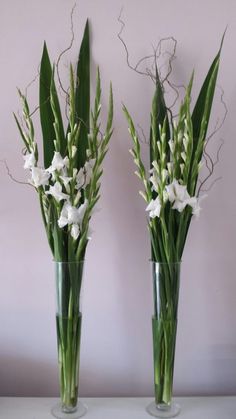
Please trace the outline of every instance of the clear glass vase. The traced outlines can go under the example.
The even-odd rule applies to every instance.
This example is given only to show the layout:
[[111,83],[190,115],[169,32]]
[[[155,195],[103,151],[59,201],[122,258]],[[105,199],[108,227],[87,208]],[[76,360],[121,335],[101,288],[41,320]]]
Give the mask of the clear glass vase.
[[69,419],[76,419],[82,416],[86,413],[87,409],[78,399],[80,348],[81,324],[82,318],[80,301],[84,262],[55,262],[56,290],[57,313],[56,314],[57,336],[58,356],[61,402],[52,409],[53,416],[60,419],[68,418]]
[[155,396],[155,401],[150,404],[147,408],[147,412],[153,416],[161,418],[171,418],[177,416],[180,411],[180,406],[172,402],[172,394],[176,338],[177,326],[177,319],[179,292],[180,274],[180,263],[163,263],[151,262],[153,285],[154,309],[154,314],[152,319],[153,341],[154,374]]

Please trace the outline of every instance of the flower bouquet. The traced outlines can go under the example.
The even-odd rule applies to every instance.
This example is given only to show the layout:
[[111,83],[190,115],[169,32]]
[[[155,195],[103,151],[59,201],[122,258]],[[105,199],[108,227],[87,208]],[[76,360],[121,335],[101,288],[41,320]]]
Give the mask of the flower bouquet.
[[61,417],[68,412],[71,419],[83,415],[86,411],[81,403],[77,406],[80,339],[81,327],[80,295],[83,272],[83,267],[87,244],[90,237],[89,224],[94,208],[99,198],[100,180],[103,171],[102,164],[108,149],[108,144],[112,134],[113,104],[112,91],[111,86],[107,124],[104,133],[101,133],[100,121],[101,97],[100,75],[98,69],[97,76],[95,100],[93,108],[90,112],[90,62],[89,25],[87,20],[80,50],[76,73],[70,64],[70,85],[65,97],[68,119],[68,126],[65,131],[55,80],[55,66],[51,65],[46,44],[44,45],[40,68],[39,97],[39,105],[43,144],[44,168],[39,162],[39,156],[34,127],[33,116],[30,112],[26,96],[19,92],[23,107],[23,126],[15,115],[16,123],[25,146],[24,161],[24,168],[30,171],[30,183],[38,193],[42,217],[48,240],[56,266],[58,356],[60,375],[61,407],[53,409],[53,414],[57,417]]
[[202,165],[201,161],[204,154],[207,132],[218,72],[222,43],[220,49],[213,61],[199,94],[195,105],[191,111],[191,94],[194,75],[192,75],[176,117],[174,117],[172,111],[166,104],[163,84],[156,65],[155,78],[155,93],[152,102],[150,136],[150,176],[146,171],[141,156],[141,148],[138,134],[128,110],[124,106],[124,112],[128,120],[129,130],[134,146],[131,151],[137,168],[136,173],[144,184],[144,191],[140,192],[148,205],[146,210],[149,214],[148,226],[151,240],[151,258],[154,300],[153,331],[154,373],[155,391],[155,401],[147,409],[150,414],[157,417],[173,417],[179,413],[179,407],[171,403],[174,365],[180,271],[180,266],[188,232],[192,217],[199,215],[201,197],[199,196],[201,188],[198,184],[198,178]]

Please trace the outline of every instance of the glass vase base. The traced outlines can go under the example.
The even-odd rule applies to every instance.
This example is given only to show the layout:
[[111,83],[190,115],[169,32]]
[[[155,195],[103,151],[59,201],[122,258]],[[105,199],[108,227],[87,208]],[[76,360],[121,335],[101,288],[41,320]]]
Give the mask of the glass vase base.
[[180,413],[181,409],[179,405],[175,403],[171,403],[171,405],[160,405],[158,406],[155,402],[156,401],[153,402],[147,406],[146,411],[152,416],[159,418],[171,418],[175,417]]
[[59,403],[52,408],[51,413],[55,418],[60,419],[77,419],[85,415],[86,414],[88,409],[86,405],[85,406],[82,402],[78,402],[77,406],[74,409],[66,411],[67,410],[63,411],[63,407],[62,407],[61,403]]

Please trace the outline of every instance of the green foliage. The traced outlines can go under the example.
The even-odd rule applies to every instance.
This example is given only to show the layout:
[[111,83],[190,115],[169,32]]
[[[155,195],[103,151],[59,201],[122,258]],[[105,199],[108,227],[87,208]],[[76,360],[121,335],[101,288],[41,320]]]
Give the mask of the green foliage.
[[89,25],[87,20],[80,50],[76,74],[70,64],[70,85],[67,99],[69,124],[65,136],[62,118],[62,114],[58,98],[54,76],[55,70],[50,61],[46,44],[44,45],[40,68],[39,101],[41,127],[42,131],[44,160],[44,169],[38,165],[38,148],[34,136],[34,125],[26,97],[19,92],[23,108],[24,130],[14,114],[15,120],[26,149],[26,158],[32,157],[33,162],[30,168],[33,185],[38,193],[43,222],[45,227],[50,248],[56,261],[80,261],[84,259],[87,244],[89,237],[89,224],[93,210],[99,198],[100,180],[102,173],[102,164],[108,149],[108,145],[112,134],[113,104],[112,88],[110,86],[110,93],[107,126],[104,133],[101,133],[100,119],[101,105],[101,85],[99,68],[97,74],[97,84],[94,107],[90,110],[90,64]]
[[[193,214],[200,210],[198,197],[195,196],[198,178],[211,112],[219,66],[221,49],[224,37],[223,36],[220,48],[212,63],[202,86],[193,111],[191,111],[191,96],[194,74],[192,74],[183,100],[179,107],[178,117],[174,118],[171,112],[166,105],[163,87],[159,77],[158,70],[156,70],[156,85],[151,109],[150,136],[150,151],[151,179],[147,174],[142,160],[140,143],[134,123],[126,107],[122,107],[128,123],[129,130],[134,146],[131,150],[137,169],[136,173],[144,185],[144,191],[140,192],[149,206],[150,216],[148,223],[151,241],[152,259],[158,262],[168,263],[181,261],[189,227]],[[153,209],[150,209],[151,204],[157,213],[152,213]],[[183,198],[179,198],[182,194]]]

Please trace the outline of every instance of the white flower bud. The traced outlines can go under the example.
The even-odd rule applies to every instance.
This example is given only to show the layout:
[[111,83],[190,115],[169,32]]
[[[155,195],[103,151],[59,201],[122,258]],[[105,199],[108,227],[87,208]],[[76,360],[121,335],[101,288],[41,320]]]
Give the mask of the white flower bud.
[[189,138],[187,134],[185,134],[185,136],[183,138],[183,142],[185,151],[187,151],[188,146],[189,142]]
[[168,142],[171,153],[173,154],[175,149],[175,144],[173,140],[169,140],[169,142]]
[[74,158],[77,151],[77,148],[74,144],[72,147],[72,158]]
[[79,190],[76,195],[74,205],[77,206],[81,197],[81,191]]
[[145,193],[143,191],[139,191],[139,193],[143,198],[147,203],[147,199]]
[[168,175],[168,171],[165,169],[163,169],[161,173],[162,181],[162,182],[166,182],[165,181]]
[[164,143],[166,139],[166,135],[167,134],[163,133],[161,135],[161,142]]
[[185,152],[181,152],[181,156],[184,162],[186,161],[186,153]]
[[75,178],[78,172],[79,171],[75,168],[73,168],[73,180]]
[[161,153],[161,145],[160,141],[157,141],[157,145],[159,153]]
[[140,173],[137,171],[136,171],[133,173],[141,179]]
[[152,170],[152,174],[154,171],[155,169],[156,173],[157,171],[157,174],[161,174],[159,172],[159,168],[158,164],[156,160],[155,159],[152,163],[154,169],[153,171],[153,168]]
[[184,164],[180,164],[181,175],[182,174],[183,174],[184,169],[185,165]]

